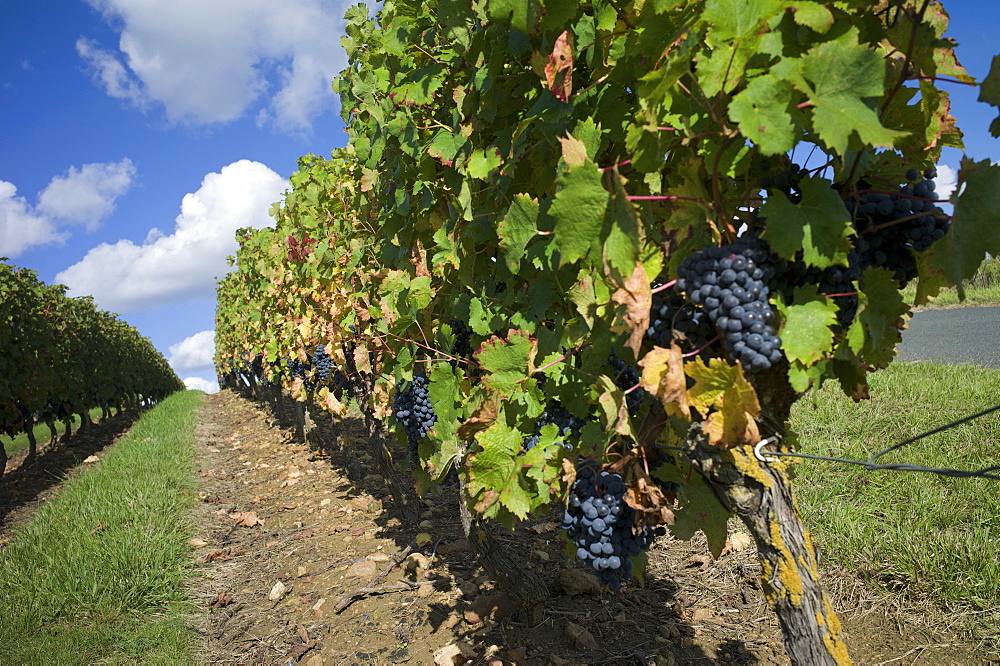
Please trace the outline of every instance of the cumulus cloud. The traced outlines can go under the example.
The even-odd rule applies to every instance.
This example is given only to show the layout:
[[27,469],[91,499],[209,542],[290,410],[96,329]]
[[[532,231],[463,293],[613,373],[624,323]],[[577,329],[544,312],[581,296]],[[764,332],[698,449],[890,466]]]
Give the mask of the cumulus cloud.
[[308,131],[315,116],[334,107],[336,102],[329,83],[346,65],[346,56],[338,44],[344,30],[343,16],[350,3],[343,0],[286,0],[281,3],[265,0],[87,0],[121,31],[117,54],[84,37],[77,41],[77,50],[95,80],[109,95],[143,107],[153,103],[162,104],[171,122],[205,124],[231,121],[249,111],[263,97],[267,97],[257,116],[272,122],[279,130],[292,133]]
[[70,295],[92,295],[102,308],[122,313],[153,309],[162,305],[198,298],[210,299],[214,296],[215,280],[229,271],[225,258],[236,251],[235,231],[243,227],[262,228],[273,224],[268,211],[288,187],[288,182],[261,162],[241,160],[224,167],[219,172],[206,175],[197,191],[184,196],[172,232],[165,233],[157,229],[151,230],[143,244],[136,244],[129,240],[121,240],[113,244],[103,243],[90,250],[84,258],[56,276],[56,281],[68,286]]
[[17,196],[16,185],[5,181],[0,181],[0,255],[12,258],[33,247],[65,241],[68,235],[59,231],[53,221],[35,212],[33,208],[23,197]]
[[113,212],[116,200],[128,190],[136,173],[135,166],[127,157],[118,162],[86,164],[78,168],[72,165],[65,175],[54,177],[37,197],[37,203],[33,205],[17,194],[16,185],[0,180],[0,256],[15,257],[28,249],[67,241],[70,234],[62,227],[68,224],[83,224],[89,230],[95,229],[103,219]]
[[182,380],[188,390],[200,390],[209,393],[217,393],[219,390],[219,386],[216,380],[206,380],[200,377],[187,377]]
[[113,212],[116,199],[128,191],[137,170],[127,157],[118,162],[86,164],[79,168],[71,166],[66,176],[56,176],[39,195],[37,209],[39,213],[51,218],[61,218],[69,222],[84,224],[89,231],[95,229],[101,220]]
[[949,199],[952,195],[957,185],[957,173],[955,169],[945,164],[941,164],[936,167],[937,171],[937,176],[934,180],[936,185],[935,190],[937,192],[939,199]]
[[181,342],[169,347],[170,358],[169,363],[177,371],[184,371],[214,366],[214,330],[205,330],[186,338]]

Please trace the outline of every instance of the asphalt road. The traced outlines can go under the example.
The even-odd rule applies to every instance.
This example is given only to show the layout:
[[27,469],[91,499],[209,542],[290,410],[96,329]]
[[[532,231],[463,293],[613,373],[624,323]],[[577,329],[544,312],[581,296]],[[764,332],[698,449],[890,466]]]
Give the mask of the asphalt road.
[[951,363],[967,363],[987,367],[1000,368],[1000,307],[964,308],[922,311],[914,315],[908,329],[904,331],[897,359],[901,361],[937,361]]

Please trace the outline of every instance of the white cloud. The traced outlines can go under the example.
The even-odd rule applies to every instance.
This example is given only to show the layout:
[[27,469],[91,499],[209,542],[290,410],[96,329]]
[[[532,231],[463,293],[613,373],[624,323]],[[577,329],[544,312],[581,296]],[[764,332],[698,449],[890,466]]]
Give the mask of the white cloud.
[[113,212],[116,199],[124,194],[131,185],[136,169],[131,160],[125,158],[118,162],[84,164],[80,169],[71,166],[66,176],[56,176],[38,196],[37,212],[51,218],[61,218],[69,222],[82,223],[89,230],[94,230],[101,220]]
[[136,170],[130,159],[124,158],[118,162],[84,164],[81,168],[70,166],[65,176],[55,176],[38,195],[36,204],[32,205],[23,197],[17,196],[15,184],[0,180],[0,256],[14,257],[30,248],[65,242],[70,236],[60,225],[79,223],[85,225],[88,230],[94,230],[104,218],[113,212],[116,200],[129,189]]
[[945,164],[936,165],[937,176],[934,180],[935,184],[935,189],[939,199],[949,199],[957,186],[957,173],[955,169]]
[[200,390],[209,393],[217,393],[219,390],[219,386],[216,380],[206,380],[200,377],[187,377],[182,380],[188,390]]
[[119,99],[127,100],[139,108],[146,108],[146,101],[140,83],[128,71],[114,54],[100,47],[97,42],[81,37],[76,43],[76,49],[78,54],[86,63],[93,77],[101,86],[109,96]]
[[11,183],[0,180],[0,255],[12,258],[33,247],[65,241],[68,235],[59,231],[53,221],[37,213],[23,197],[16,196],[16,187]]
[[346,56],[338,41],[344,30],[343,16],[350,3],[344,0],[212,0],[88,0],[113,26],[120,26],[119,57],[84,37],[77,42],[77,52],[85,60],[96,82],[111,96],[142,106],[154,102],[163,105],[169,120],[180,123],[205,124],[230,121],[245,114],[264,95],[269,99],[257,115],[272,121],[279,130],[291,133],[309,131],[313,119],[321,112],[335,108],[336,99],[329,85],[346,64]]
[[181,342],[169,347],[170,358],[169,363],[177,371],[198,369],[214,366],[214,330],[205,330],[186,338]]
[[138,245],[129,240],[121,240],[114,244],[104,243],[90,250],[83,259],[56,276],[56,281],[68,285],[70,296],[92,295],[102,308],[121,313],[152,309],[166,304],[197,298],[211,299],[214,295],[215,279],[229,272],[225,257],[236,252],[235,231],[243,227],[262,228],[274,224],[268,213],[272,204],[279,199],[290,184],[262,163],[242,159],[205,176],[198,191],[183,196],[180,215],[176,217],[173,231],[168,234],[158,230],[149,231],[145,243]]

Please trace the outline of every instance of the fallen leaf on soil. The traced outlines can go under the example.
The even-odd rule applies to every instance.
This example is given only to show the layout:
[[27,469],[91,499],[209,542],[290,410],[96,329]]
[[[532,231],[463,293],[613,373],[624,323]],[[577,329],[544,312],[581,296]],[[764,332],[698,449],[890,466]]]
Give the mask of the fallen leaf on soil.
[[233,599],[228,593],[224,592],[219,592],[213,601],[208,605],[211,607],[218,608],[222,608],[234,603]]
[[707,608],[696,608],[691,614],[691,621],[695,622],[699,622],[714,618],[714,610]]
[[296,505],[292,504],[284,504],[279,507],[279,510],[282,511],[292,510],[296,508]]
[[366,529],[362,527],[363,528],[358,528],[351,531],[350,534],[353,536],[360,536],[364,534],[366,530]]
[[597,651],[599,647],[595,638],[588,630],[581,626],[571,622],[568,622],[565,629],[565,634],[575,642],[578,648]]
[[[749,535],[742,532],[735,532],[728,538],[727,548],[734,552],[741,552],[750,547],[753,543],[753,538]],[[725,548],[723,552],[725,553]]]
[[431,543],[433,539],[431,535],[425,532],[418,534],[415,539],[418,547],[422,547]]
[[82,463],[95,463],[101,461],[99,460],[101,459],[94,455],[91,455],[84,459]]
[[302,624],[298,624],[296,628],[299,636],[304,643],[309,643],[310,639],[308,632]]
[[687,567],[700,567],[701,571],[706,569],[713,563],[713,559],[710,555],[704,554],[695,554],[688,558],[685,563]]
[[347,530],[351,527],[346,524],[338,524],[330,527],[327,534],[334,534]]
[[476,654],[475,650],[467,643],[463,641],[457,641],[457,642],[446,645],[434,653],[434,662],[436,666],[454,666],[457,664],[461,664],[468,660],[475,658]]
[[210,544],[206,540],[199,538],[194,538],[189,541],[189,545],[193,546],[198,548],[207,546]]
[[554,531],[558,529],[559,525],[554,522],[545,522],[529,527],[528,529],[538,534],[541,534]]
[[270,548],[278,544],[280,542],[277,540],[268,541],[265,545],[266,548]]
[[259,519],[256,513],[251,511],[234,514],[230,514],[229,517],[235,520],[237,526],[253,527],[257,525],[264,525],[263,521]]
[[305,539],[313,537],[316,533],[310,529],[299,533],[294,536],[293,539]]

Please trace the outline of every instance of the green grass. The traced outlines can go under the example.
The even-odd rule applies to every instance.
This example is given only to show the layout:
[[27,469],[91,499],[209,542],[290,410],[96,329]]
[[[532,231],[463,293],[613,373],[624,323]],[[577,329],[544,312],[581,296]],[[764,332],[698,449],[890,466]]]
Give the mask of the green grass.
[[[932,595],[954,608],[997,609],[1000,602],[1000,482],[984,479],[956,479],[933,474],[891,471],[866,471],[861,467],[822,461],[805,461],[797,466],[796,485],[805,519],[821,545],[825,561],[839,563],[891,589]],[[973,367],[931,364],[899,364],[870,376],[872,400],[855,403],[827,385],[812,398],[806,395],[793,409],[792,428],[801,435],[802,452],[861,460],[896,443],[1000,403],[1000,372]],[[882,463],[913,463],[928,467],[978,469],[1000,464],[1000,414],[995,413],[915,442],[878,460]]]
[[[8,454],[12,455],[24,449],[28,448],[29,442],[27,434],[22,432],[7,443],[3,444]],[[49,440],[51,433],[47,425],[43,423],[34,425],[33,431],[36,441],[40,447]],[[100,408],[95,408],[90,410],[90,416],[93,421],[97,421],[101,416],[102,412]],[[56,432],[61,436],[65,431],[65,424],[61,421],[56,421]],[[74,430],[79,427],[80,423],[79,416],[73,415],[72,422]]]
[[[920,306],[925,309],[936,309],[959,306],[964,307],[977,307],[1000,306],[1000,260],[991,258],[984,261],[973,278],[964,284],[965,294],[965,301],[959,301],[959,295],[956,288],[950,288],[942,291],[931,303]],[[904,299],[911,304],[914,300],[916,293],[916,282],[907,286],[903,293]]]
[[193,470],[196,409],[203,396],[199,391],[178,392],[141,417],[129,433],[93,468],[68,482],[60,494],[37,511],[33,519],[0,553],[0,653],[3,663],[54,664],[125,663],[181,663],[193,661],[184,616],[189,607],[183,592],[193,529],[190,513],[196,495]]

